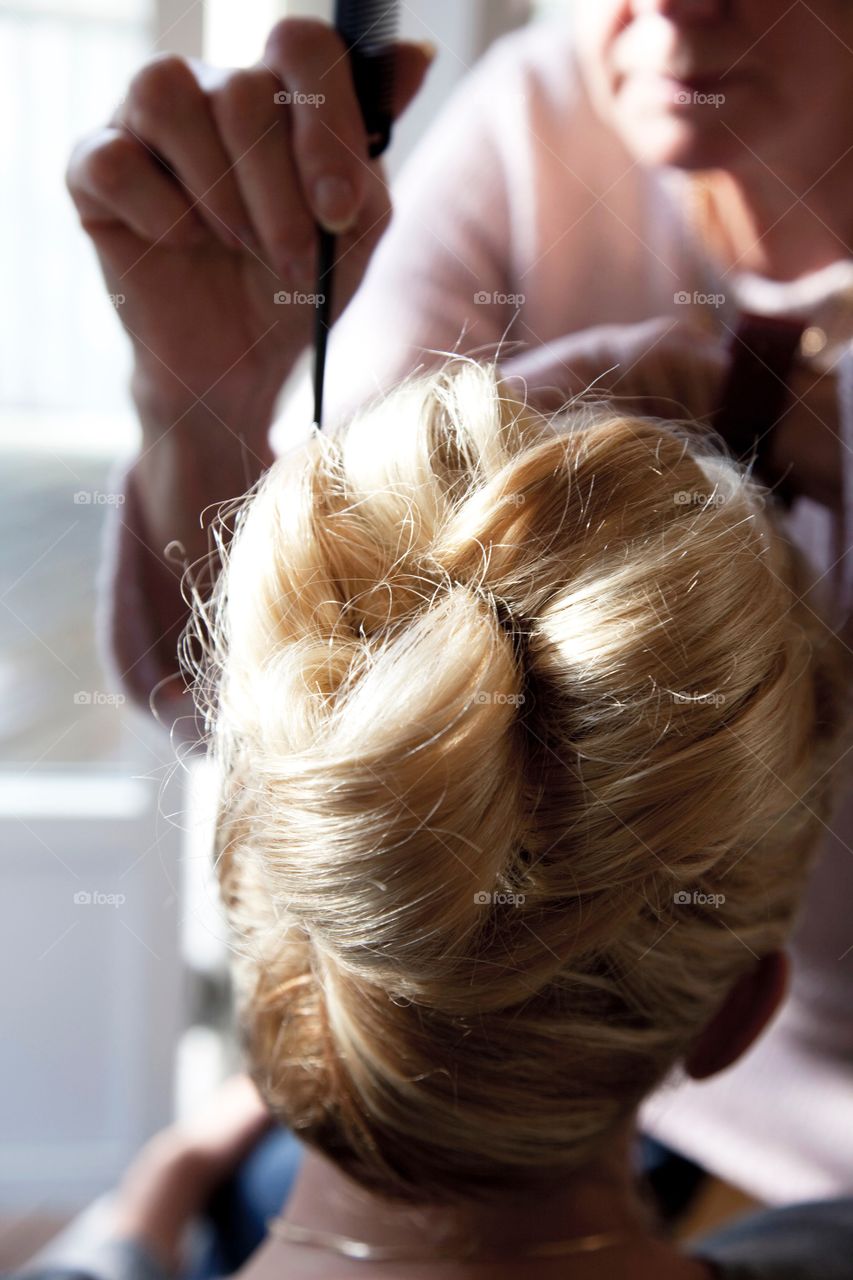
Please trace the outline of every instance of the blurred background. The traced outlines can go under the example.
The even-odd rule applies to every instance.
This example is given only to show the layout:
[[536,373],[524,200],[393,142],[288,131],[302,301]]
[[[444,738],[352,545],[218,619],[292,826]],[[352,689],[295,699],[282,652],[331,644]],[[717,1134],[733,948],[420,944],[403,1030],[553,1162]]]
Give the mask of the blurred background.
[[[130,352],[64,185],[64,171],[74,140],[106,121],[136,68],[155,52],[175,52],[228,66],[256,61],[273,21],[295,13],[330,18],[332,0],[0,0],[0,114],[0,275],[5,283],[0,328],[0,900],[0,1271],[14,1265],[117,1179],[147,1136],[201,1102],[236,1062],[229,1008],[225,940],[210,872],[210,788],[203,761],[178,761],[166,731],[107,681],[99,650],[96,590],[106,529],[121,496],[107,488],[114,465],[137,449],[137,428],[127,388]],[[410,0],[402,6],[402,35],[433,40],[439,50],[424,91],[397,131],[387,161],[392,178],[451,89],[497,36],[568,6],[568,0]]]

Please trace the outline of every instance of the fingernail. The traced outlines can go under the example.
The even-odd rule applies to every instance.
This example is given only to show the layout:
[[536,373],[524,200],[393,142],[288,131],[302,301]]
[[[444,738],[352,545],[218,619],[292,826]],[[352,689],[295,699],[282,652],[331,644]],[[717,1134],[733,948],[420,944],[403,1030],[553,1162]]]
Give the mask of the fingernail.
[[346,230],[355,219],[355,192],[350,182],[342,177],[327,176],[318,180],[314,188],[314,198],[315,210],[321,223],[329,232],[340,232]]
[[437,45],[433,42],[424,38],[423,40],[413,41],[412,43],[422,51],[427,59],[430,64],[436,56],[438,51]]

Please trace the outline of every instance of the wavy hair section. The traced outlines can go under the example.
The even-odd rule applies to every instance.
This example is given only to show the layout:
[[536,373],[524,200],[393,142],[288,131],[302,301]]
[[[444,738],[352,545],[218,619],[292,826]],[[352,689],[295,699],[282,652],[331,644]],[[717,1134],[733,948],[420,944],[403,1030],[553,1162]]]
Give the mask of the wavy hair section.
[[231,923],[237,1004],[252,1073],[275,1115],[364,1184],[392,1198],[442,1201],[551,1177],[586,1164],[613,1130],[678,1062],[752,958],[780,946],[789,932],[816,839],[831,814],[838,761],[850,737],[848,652],[824,621],[807,563],[778,526],[766,494],[707,431],[575,406],[548,417],[505,394],[494,366],[457,359],[438,372],[409,380],[331,437],[319,436],[278,460],[234,508],[233,538],[216,535],[224,567],[208,600],[198,597],[182,648],[220,779],[216,848],[218,877]]

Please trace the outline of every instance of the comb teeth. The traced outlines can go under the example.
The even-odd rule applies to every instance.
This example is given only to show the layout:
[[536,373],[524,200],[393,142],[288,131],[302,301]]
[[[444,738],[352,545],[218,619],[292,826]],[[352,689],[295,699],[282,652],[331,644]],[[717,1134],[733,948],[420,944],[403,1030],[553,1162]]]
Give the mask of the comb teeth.
[[394,42],[397,33],[399,12],[399,0],[336,0],[334,25],[349,47],[368,57]]
[[354,85],[368,134],[368,154],[374,158],[384,151],[390,139],[393,109],[395,60],[392,46],[396,38],[399,13],[399,0],[335,0],[335,26],[348,48]]

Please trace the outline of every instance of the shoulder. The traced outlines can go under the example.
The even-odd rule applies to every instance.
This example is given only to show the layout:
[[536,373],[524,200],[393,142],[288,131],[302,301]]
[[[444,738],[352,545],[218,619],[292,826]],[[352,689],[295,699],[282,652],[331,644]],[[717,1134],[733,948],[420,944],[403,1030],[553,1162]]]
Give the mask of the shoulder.
[[799,1204],[753,1213],[692,1243],[689,1252],[719,1264],[723,1276],[738,1280],[804,1280],[850,1280],[850,1259],[853,1255],[853,1199],[843,1199]]
[[624,146],[594,109],[588,95],[571,23],[551,19],[535,21],[497,38],[458,83],[403,171],[403,189],[416,179],[413,170],[422,172],[431,158],[441,170],[454,166],[468,174],[498,165],[510,200],[523,203],[543,195],[543,188],[557,187],[588,193],[633,168]]
[[572,100],[581,89],[581,79],[576,44],[570,24],[562,19],[530,22],[496,39],[472,68],[472,74],[487,79],[502,75],[508,75],[513,82],[524,82],[548,91],[555,99]]
[[595,117],[588,99],[571,25],[564,21],[547,20],[530,23],[495,40],[461,83],[460,93],[481,106],[493,132],[509,140],[522,131],[532,138],[539,136],[543,143],[553,144],[553,132],[559,131],[560,143],[576,149],[584,144],[584,135],[569,136],[565,131],[567,123],[582,113],[588,127],[605,132],[605,126]]
[[543,125],[565,119],[566,115],[588,105],[573,35],[568,23],[550,20],[531,22],[497,38],[457,82],[439,111],[433,132],[446,130],[457,138],[460,125],[476,120],[494,136],[509,139],[531,121]]

